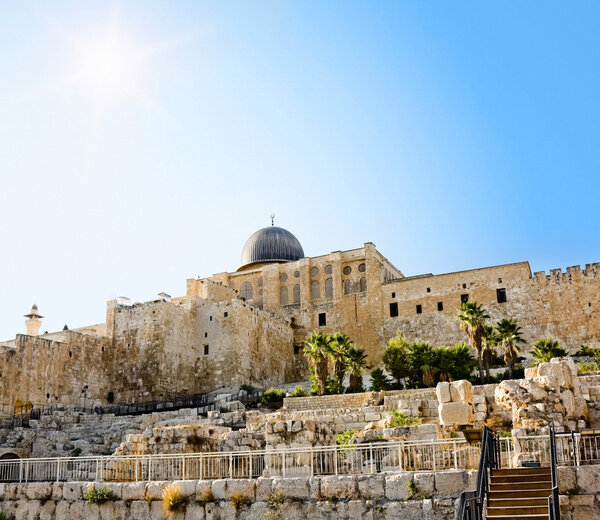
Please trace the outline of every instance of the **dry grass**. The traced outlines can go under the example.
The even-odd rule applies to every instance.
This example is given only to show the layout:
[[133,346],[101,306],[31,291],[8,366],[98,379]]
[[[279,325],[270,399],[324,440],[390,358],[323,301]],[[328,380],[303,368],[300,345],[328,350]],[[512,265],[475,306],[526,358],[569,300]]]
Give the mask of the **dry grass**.
[[174,484],[170,484],[164,489],[163,494],[163,507],[165,511],[170,514],[176,512],[181,509],[183,505],[187,502],[187,498],[183,494],[178,486]]
[[206,505],[207,503],[215,501],[214,500],[214,496],[211,490],[207,490],[198,501],[202,506]]
[[234,507],[236,510],[248,505],[250,505],[251,501],[248,497],[243,496],[241,493],[236,492],[231,494],[230,499],[231,503]]

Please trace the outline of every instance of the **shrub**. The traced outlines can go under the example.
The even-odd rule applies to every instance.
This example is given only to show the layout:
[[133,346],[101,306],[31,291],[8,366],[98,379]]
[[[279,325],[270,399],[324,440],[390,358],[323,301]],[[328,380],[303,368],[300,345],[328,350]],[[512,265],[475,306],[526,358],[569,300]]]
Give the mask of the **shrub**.
[[298,385],[299,386],[296,386],[292,394],[292,397],[303,397],[307,396],[307,392],[304,390],[302,386]]
[[249,394],[251,394],[255,392],[256,390],[257,389],[253,386],[249,384],[243,384],[239,387],[241,391],[245,391]]
[[272,493],[268,495],[267,502],[267,506],[270,508],[275,509],[279,509],[283,504],[285,500],[285,495],[284,497],[283,493],[279,492],[280,493]]
[[13,515],[8,513],[0,512],[0,520],[16,520],[16,517]]
[[77,457],[82,453],[82,449],[80,447],[76,447],[70,452],[70,456],[73,457]]
[[599,350],[599,349],[587,346],[588,345],[580,345],[579,350],[573,355],[578,357],[585,356],[589,356],[594,357]]
[[215,501],[214,500],[214,495],[213,495],[211,490],[209,488],[202,496],[198,501],[204,507],[207,503]]
[[337,434],[337,441],[336,441],[338,445],[345,445],[349,444],[351,440],[354,436],[356,432],[353,430],[347,430],[339,434]]
[[598,371],[598,364],[595,362],[587,362],[583,361],[577,364],[579,373],[586,374],[584,373],[589,373]]
[[546,362],[550,362],[552,358],[561,357],[566,357],[568,354],[566,350],[562,347],[558,341],[551,338],[541,338],[535,342],[531,351],[531,354],[535,362],[534,365]]
[[230,499],[231,503],[236,510],[242,508],[242,507],[250,505],[251,501],[248,497],[245,496],[238,492],[235,492],[231,494]]
[[371,384],[369,390],[374,391],[378,391],[389,390],[391,386],[392,382],[383,372],[382,368],[375,368],[371,373]]
[[168,513],[172,513],[177,511],[185,504],[187,500],[181,491],[179,487],[175,484],[170,484],[164,489],[163,494],[163,506],[164,510]]
[[423,423],[422,422],[422,418],[418,417],[410,417],[397,410],[394,410],[388,422],[387,426],[391,428],[409,426]]
[[409,498],[417,498],[426,499],[431,497],[431,495],[421,490],[417,483],[412,480],[409,480],[406,485],[409,492]]
[[280,405],[283,401],[286,395],[286,391],[271,388],[266,390],[261,398],[261,404],[268,406],[273,406]]
[[[109,501],[112,497],[112,489],[99,487],[101,488],[90,487],[85,496],[86,500],[90,503],[99,505]],[[0,520],[2,520],[1,516]]]

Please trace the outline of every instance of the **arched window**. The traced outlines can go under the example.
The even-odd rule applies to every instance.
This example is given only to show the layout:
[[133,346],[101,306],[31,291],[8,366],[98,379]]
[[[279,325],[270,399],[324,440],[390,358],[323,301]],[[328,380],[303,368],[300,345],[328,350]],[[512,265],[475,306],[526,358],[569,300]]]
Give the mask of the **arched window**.
[[348,279],[347,278],[344,282],[344,294],[350,294],[351,290],[351,281]]
[[300,286],[299,284],[295,284],[293,288],[293,303],[296,304],[300,303]]
[[327,265],[325,268],[325,273],[328,274],[332,274],[332,265]]
[[320,289],[319,282],[317,281],[313,281],[311,285],[311,299],[319,299],[320,297]]
[[314,277],[318,276],[319,272],[319,269],[317,267],[313,267],[311,270],[310,275],[311,273],[311,277]]
[[332,280],[333,279],[329,278],[325,280],[325,294],[326,298],[332,298],[333,296],[333,287]]
[[261,277],[259,277],[257,283],[258,283],[258,287],[262,287],[263,285],[263,278]]
[[281,287],[280,292],[280,305],[288,305],[288,291],[287,287]]
[[253,290],[252,286],[250,282],[246,282],[241,286],[240,291],[240,297],[245,300],[249,301],[252,300],[253,296]]
[[366,292],[367,286],[367,281],[365,277],[362,277],[360,280],[360,292]]

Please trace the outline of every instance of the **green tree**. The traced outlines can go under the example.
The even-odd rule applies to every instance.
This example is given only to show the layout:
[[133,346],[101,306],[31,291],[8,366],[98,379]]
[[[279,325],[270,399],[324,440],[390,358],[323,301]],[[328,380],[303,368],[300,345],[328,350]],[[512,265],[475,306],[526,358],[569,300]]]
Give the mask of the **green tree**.
[[558,341],[551,338],[539,338],[533,345],[531,352],[531,354],[535,362],[534,365],[546,362],[550,362],[552,358],[559,357],[564,357],[568,355],[567,351],[562,347]]
[[457,318],[460,323],[460,327],[465,333],[467,337],[469,345],[477,352],[477,357],[479,372],[480,382],[483,383],[483,362],[482,358],[484,329],[485,322],[489,317],[483,307],[475,301],[468,301],[461,304]]
[[330,337],[330,340],[328,344],[328,354],[334,364],[333,369],[334,393],[344,393],[344,388],[343,383],[347,370],[348,372],[347,356],[349,349],[353,347],[353,343],[349,336],[338,332]]
[[483,327],[482,346],[482,360],[486,375],[486,382],[490,383],[491,378],[490,373],[490,369],[494,359],[496,356],[496,351],[495,349],[497,345],[498,339],[493,325],[485,323]]
[[408,353],[408,368],[407,387],[416,388],[430,386],[434,385],[436,374],[439,374],[438,359],[438,355],[432,347],[428,343],[422,342],[415,342],[407,345]]
[[384,352],[382,359],[387,372],[395,379],[397,388],[403,388],[403,380],[410,375],[408,355],[408,343],[405,337],[402,334],[398,333],[395,337],[389,340],[388,344]]
[[369,388],[370,391],[376,391],[389,390],[391,386],[391,380],[386,376],[381,368],[375,368],[371,373],[371,384]]
[[469,379],[473,370],[477,363],[475,358],[472,354],[468,345],[462,343],[449,347],[441,347],[435,350],[437,354],[437,358],[438,376],[440,381],[450,381],[464,379]]
[[364,391],[363,380],[362,378],[364,370],[368,369],[369,367],[366,361],[367,356],[364,352],[364,349],[352,347],[351,346],[348,350],[346,354],[346,365],[350,373],[348,392],[357,392]]
[[314,332],[305,342],[305,346],[303,350],[304,355],[308,358],[311,363],[314,370],[315,381],[317,388],[317,395],[325,395],[326,391],[325,386],[328,376],[328,367],[329,345],[331,341],[330,336],[323,333]]
[[507,319],[505,318],[496,324],[496,335],[498,343],[504,350],[504,359],[509,371],[509,378],[513,378],[513,370],[515,365],[519,359],[518,353],[521,350],[518,343],[526,343],[522,336],[523,334],[522,329],[514,319]]

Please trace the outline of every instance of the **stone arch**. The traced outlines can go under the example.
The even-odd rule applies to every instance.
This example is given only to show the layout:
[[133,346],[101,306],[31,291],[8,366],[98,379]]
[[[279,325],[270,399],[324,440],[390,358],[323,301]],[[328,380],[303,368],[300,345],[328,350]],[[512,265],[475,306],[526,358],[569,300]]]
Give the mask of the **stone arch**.
[[333,296],[333,285],[332,278],[327,278],[325,281],[325,294],[326,298],[332,298]]
[[287,287],[281,287],[280,292],[280,305],[288,305],[288,291]]
[[361,277],[360,282],[360,292],[366,292],[367,288],[367,282],[366,277]]
[[247,282],[243,283],[240,289],[240,297],[245,300],[249,301],[253,299],[253,288],[251,283],[250,282]]
[[320,297],[320,286],[318,281],[313,281],[311,284],[311,299],[319,299]]
[[300,286],[299,284],[295,284],[293,288],[293,303],[296,304],[300,303]]

